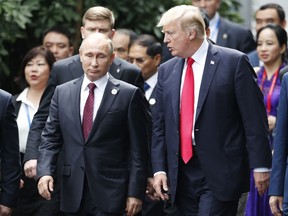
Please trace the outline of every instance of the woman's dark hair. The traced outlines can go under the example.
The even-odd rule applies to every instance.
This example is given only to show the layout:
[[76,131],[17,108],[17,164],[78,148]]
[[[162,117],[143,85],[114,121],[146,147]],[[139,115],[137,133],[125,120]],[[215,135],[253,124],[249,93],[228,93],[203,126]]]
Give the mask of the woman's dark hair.
[[51,71],[53,63],[56,61],[54,56],[52,52],[48,49],[43,46],[37,46],[28,51],[24,57],[21,63],[19,74],[15,81],[19,86],[20,90],[23,90],[26,86],[27,88],[28,84],[25,78],[25,68],[28,62],[29,62],[34,58],[39,55],[44,57],[47,62],[49,66],[50,71]]

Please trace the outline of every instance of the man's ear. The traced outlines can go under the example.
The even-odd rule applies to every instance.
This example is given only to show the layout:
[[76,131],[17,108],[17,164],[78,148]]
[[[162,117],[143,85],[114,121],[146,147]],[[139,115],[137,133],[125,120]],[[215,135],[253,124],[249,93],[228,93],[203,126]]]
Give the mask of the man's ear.
[[197,33],[196,32],[195,30],[190,30],[189,35],[189,40],[194,40],[192,39],[196,38]]

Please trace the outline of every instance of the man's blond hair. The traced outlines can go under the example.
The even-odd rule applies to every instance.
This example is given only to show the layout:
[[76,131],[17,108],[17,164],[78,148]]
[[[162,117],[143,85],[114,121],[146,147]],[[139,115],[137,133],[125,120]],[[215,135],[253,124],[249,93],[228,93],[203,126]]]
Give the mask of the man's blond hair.
[[115,19],[112,11],[105,7],[97,6],[96,6],[88,9],[83,16],[82,21],[82,25],[85,26],[85,25],[86,20],[92,21],[101,20],[108,20],[111,25],[111,29],[113,29],[115,24]]
[[204,38],[205,34],[205,25],[201,12],[198,7],[193,6],[189,5],[180,5],[171,8],[163,14],[157,26],[158,27],[162,27],[173,22],[179,23],[179,24],[183,31],[187,32],[191,31],[191,29],[195,30],[197,33],[197,37],[200,38]]

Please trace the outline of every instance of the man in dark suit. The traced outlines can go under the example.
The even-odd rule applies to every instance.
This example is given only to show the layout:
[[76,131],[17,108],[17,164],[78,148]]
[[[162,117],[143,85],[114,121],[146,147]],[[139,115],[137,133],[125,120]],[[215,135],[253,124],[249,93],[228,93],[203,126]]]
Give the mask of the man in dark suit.
[[206,11],[209,17],[210,21],[210,30],[211,28],[210,39],[215,42],[217,45],[231,48],[236,49],[245,53],[249,53],[256,48],[256,44],[253,38],[253,36],[250,30],[245,28],[238,24],[230,21],[221,17],[217,11],[220,7],[221,3],[221,0],[192,0],[192,5],[199,7]]
[[[279,25],[285,29],[286,25],[285,12],[282,7],[278,4],[274,3],[267,3],[269,4],[262,5],[255,13],[255,29],[257,34],[258,30],[270,23],[273,23]],[[249,53],[248,52],[248,57],[250,62],[253,67],[257,67],[261,66],[257,51],[256,52],[256,49]]]
[[[281,85],[281,90],[279,104],[278,114],[276,128],[277,133],[276,134],[274,142],[274,150],[272,167],[271,174],[271,183],[269,186],[269,195],[270,197],[269,202],[272,214],[276,216],[287,215],[288,213],[288,197],[287,193],[288,189],[288,171],[287,173],[288,168],[287,163],[288,151],[287,146],[288,148],[287,142],[288,138],[287,134],[288,118],[288,99],[287,95],[288,91],[288,75],[286,74],[283,78]],[[286,66],[286,71],[288,68]]]
[[163,27],[164,41],[174,57],[160,66],[158,72],[157,95],[156,118],[153,122],[152,151],[152,164],[154,175],[154,187],[159,197],[164,200],[169,199],[178,206],[181,216],[192,215],[225,215],[229,216],[236,215],[239,196],[245,191],[249,190],[249,171],[253,169],[256,186],[260,194],[264,193],[268,185],[271,162],[267,117],[262,94],[255,80],[255,74],[247,59],[243,53],[208,43],[205,36],[204,23],[198,8],[193,6],[181,5],[172,8],[165,13],[160,20],[158,26]]
[[20,183],[20,178],[21,170],[19,148],[18,131],[15,112],[14,107],[12,101],[12,96],[8,93],[0,89],[0,128],[0,158],[1,162],[0,175],[0,215],[6,216],[10,216],[12,212],[12,208],[16,206]]
[[[43,94],[38,110],[33,119],[29,133],[27,143],[26,151],[24,159],[24,169],[26,176],[33,178],[36,176],[36,170],[38,154],[38,147],[41,141],[41,134],[48,116],[50,103],[56,86],[79,77],[83,75],[83,71],[80,60],[79,55],[76,55],[57,62],[53,66],[46,90]],[[93,7],[87,10],[83,17],[83,25],[81,28],[82,39],[94,32],[99,32],[104,34],[111,38],[113,37],[114,31],[113,27],[115,22],[113,13],[108,8],[97,6],[98,7]],[[125,61],[118,58],[115,58],[109,69],[109,72],[114,78],[119,79],[139,87],[143,89],[143,77],[142,77],[139,69],[133,65]]]
[[[141,72],[144,79],[144,84],[145,96],[149,103],[152,114],[152,116],[155,109],[156,103],[156,88],[158,72],[158,67],[161,61],[162,48],[160,43],[156,40],[154,36],[146,34],[142,34],[137,37],[131,44],[128,55],[128,61],[132,63],[141,69]],[[141,213],[142,216],[159,216],[163,215],[163,202],[157,200],[153,200],[154,198],[153,196],[149,196],[149,192],[154,193],[153,184],[153,175],[150,163],[149,170],[149,175],[147,183],[147,195],[144,200],[143,207]]]
[[[48,119],[42,135],[42,140],[39,150],[37,172],[39,193],[46,199],[50,199],[53,188],[53,177],[59,151],[63,148],[63,158],[60,207],[65,215],[91,215],[95,216],[116,215],[122,216],[125,210],[128,216],[135,215],[140,211],[145,192],[147,178],[148,152],[147,144],[151,135],[151,117],[148,104],[141,90],[132,85],[114,78],[108,74],[109,65],[113,62],[114,55],[112,41],[105,35],[98,33],[85,37],[79,50],[84,76],[57,87],[52,100]],[[87,113],[87,105],[92,93],[92,108]],[[87,132],[87,121],[91,123]],[[94,89],[89,89],[92,83]],[[90,113],[90,117],[86,117]]]

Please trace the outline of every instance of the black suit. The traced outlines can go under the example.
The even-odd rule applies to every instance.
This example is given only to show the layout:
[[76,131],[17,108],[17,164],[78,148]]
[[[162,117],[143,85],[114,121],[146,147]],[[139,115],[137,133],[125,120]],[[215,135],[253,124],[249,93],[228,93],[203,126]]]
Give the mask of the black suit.
[[217,45],[231,48],[236,49],[245,53],[248,53],[252,51],[256,48],[256,43],[250,30],[245,28],[240,25],[236,23],[230,22],[230,21],[226,19],[220,18],[219,29],[216,43]]
[[[76,55],[54,63],[50,76],[47,87],[44,92],[40,102],[39,108],[33,119],[29,133],[28,137],[24,162],[31,159],[38,159],[38,147],[41,141],[41,134],[48,116],[51,99],[54,93],[56,86],[79,77],[83,75],[83,71],[79,56],[80,55]],[[139,69],[135,66],[119,58],[115,58],[111,66],[110,67],[109,72],[114,78],[122,80],[143,89],[143,78]]]
[[[63,159],[61,189],[61,209],[63,212],[76,213],[80,205],[85,185],[89,185],[89,190],[95,204],[102,212],[118,214],[124,213],[127,197],[135,197],[140,199],[144,199],[147,177],[148,155],[147,144],[151,135],[151,126],[152,122],[147,101],[139,88],[122,81],[110,77],[106,86],[101,103],[96,116],[90,133],[86,141],[84,141],[81,124],[80,111],[80,93],[83,79],[83,75],[82,77],[57,87],[51,102],[49,117],[43,131],[41,144],[39,148],[39,154],[37,170],[37,174],[38,178],[44,175],[54,176],[58,152],[63,148]],[[85,176],[87,184],[85,182]]]
[[0,90],[0,156],[1,164],[0,175],[1,181],[0,200],[0,204],[11,208],[15,207],[17,203],[17,199],[19,191],[20,179],[21,170],[19,148],[18,131],[15,112],[14,107],[12,101],[12,95],[2,90]]

